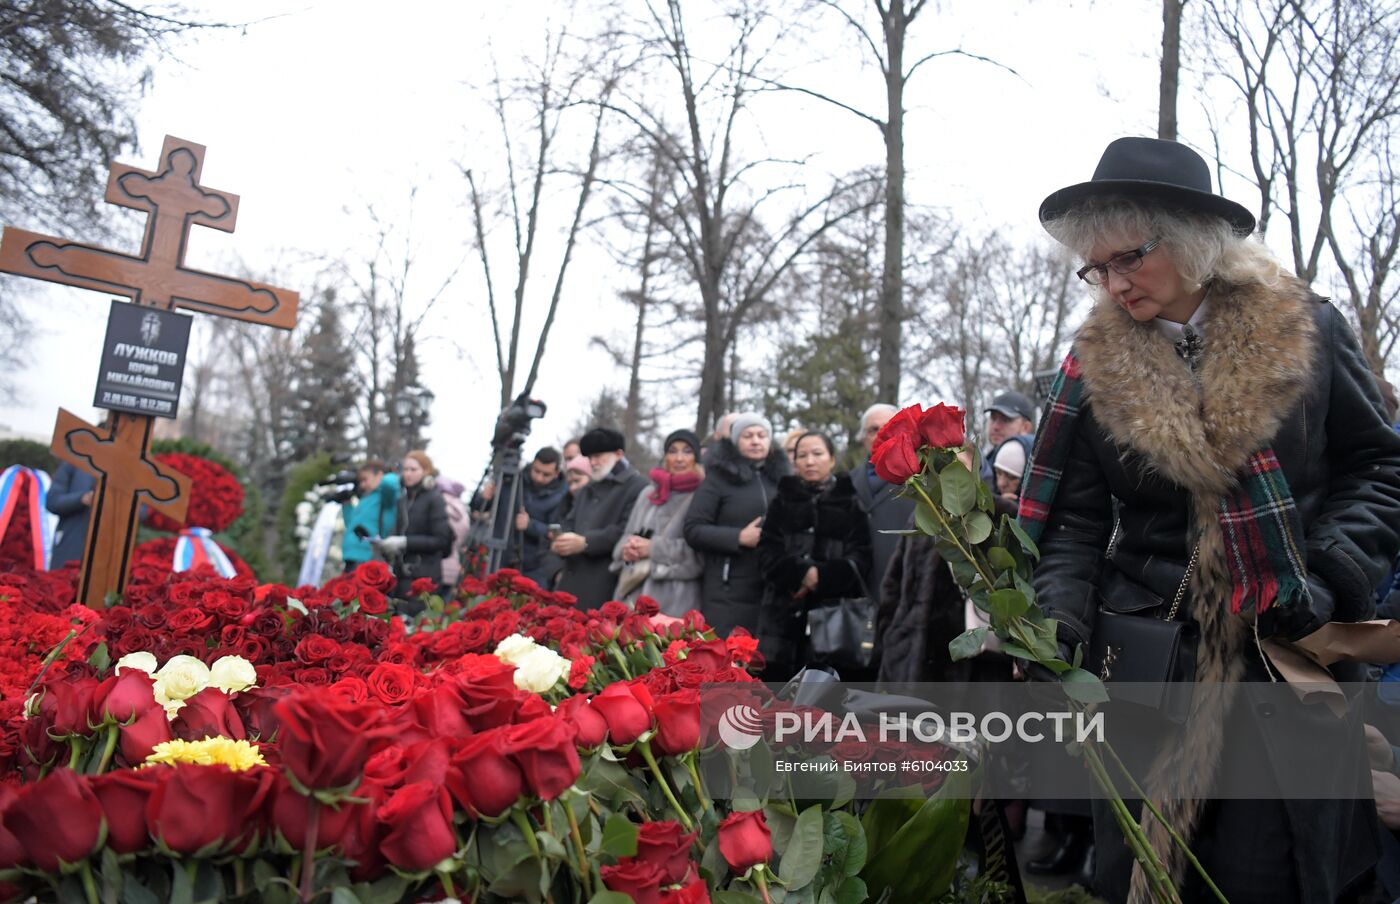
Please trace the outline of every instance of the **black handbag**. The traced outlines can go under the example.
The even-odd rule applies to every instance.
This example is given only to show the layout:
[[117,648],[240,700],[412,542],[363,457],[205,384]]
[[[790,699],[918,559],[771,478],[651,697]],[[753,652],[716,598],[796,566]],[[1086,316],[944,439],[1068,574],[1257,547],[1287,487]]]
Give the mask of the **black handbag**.
[[868,669],[874,664],[877,603],[871,596],[859,569],[848,561],[857,576],[863,595],[859,597],[824,600],[813,604],[807,611],[807,637],[813,660],[842,669],[861,670]]
[[1176,596],[1167,614],[1162,618],[1115,612],[1101,607],[1098,611],[1085,667],[1110,686],[1111,700],[1145,706],[1156,710],[1177,725],[1185,722],[1190,709],[1195,679],[1199,631],[1195,622],[1176,619],[1198,559],[1199,545],[1194,549]]

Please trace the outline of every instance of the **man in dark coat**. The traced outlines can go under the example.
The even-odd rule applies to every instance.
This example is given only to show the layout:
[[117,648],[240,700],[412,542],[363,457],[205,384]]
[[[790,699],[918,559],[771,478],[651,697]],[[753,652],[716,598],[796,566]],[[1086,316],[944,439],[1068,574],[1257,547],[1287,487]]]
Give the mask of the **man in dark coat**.
[[579,491],[562,523],[563,532],[553,542],[550,549],[564,561],[556,589],[576,595],[580,609],[596,608],[613,598],[617,578],[610,569],[614,547],[621,537],[637,496],[647,487],[648,481],[625,460],[623,435],[612,428],[599,427],[591,430],[580,439],[581,453],[588,457],[593,470],[593,480]]
[[899,410],[893,405],[880,403],[870,407],[863,415],[861,435],[866,459],[848,472],[861,508],[868,518],[872,556],[870,571],[864,577],[868,588],[877,598],[900,537],[887,531],[905,530],[915,508],[913,500],[899,495],[899,488],[887,483],[878,476],[869,460],[869,453],[874,440],[883,426]]
[[92,500],[96,484],[95,477],[64,461],[57,468],[46,499],[46,507],[50,513],[60,516],[57,538],[50,558],[51,568],[60,569],[69,561],[81,562],[83,556]]
[[545,558],[549,551],[547,535],[550,524],[561,524],[562,512],[569,491],[563,476],[563,464],[559,450],[545,446],[537,452],[528,470],[528,476],[521,486],[520,508],[515,521],[516,536],[519,546],[511,545],[521,553],[518,568],[525,577],[540,582],[545,575]]
[[[702,585],[702,612],[708,624],[723,638],[740,625],[757,637],[764,584],[757,551],[763,517],[776,493],[777,481],[789,472],[790,464],[782,446],[772,442],[770,424],[760,416],[746,413],[733,420],[730,437],[715,443],[704,481],[697,490],[685,520],[684,533],[687,542],[706,557]],[[744,446],[753,456],[742,453],[735,441],[749,428],[765,427],[763,444]]]

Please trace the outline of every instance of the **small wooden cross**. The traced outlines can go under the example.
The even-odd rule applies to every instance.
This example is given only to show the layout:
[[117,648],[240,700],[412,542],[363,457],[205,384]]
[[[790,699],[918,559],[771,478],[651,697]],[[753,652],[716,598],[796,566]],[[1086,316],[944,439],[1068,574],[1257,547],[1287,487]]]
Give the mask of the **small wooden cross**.
[[[299,294],[250,280],[197,271],[184,265],[190,227],[197,224],[233,233],[237,216],[238,196],[199,185],[205,147],[169,136],[165,137],[159,170],[151,172],[120,164],[112,166],[105,198],[110,203],[148,213],[140,254],[135,255],[6,227],[0,240],[0,271],[61,284],[125,296],[138,304],[167,309],[183,308],[286,329],[295,325]],[[79,600],[94,608],[102,608],[107,593],[124,589],[142,504],[182,521],[188,504],[189,479],[162,468],[148,456],[153,420],[150,416],[111,412],[109,429],[97,429],[64,409],[60,411],[51,448],[55,455],[97,477],[80,580]]]
[[147,458],[153,417],[111,412],[106,428],[95,427],[65,409],[59,409],[51,450],[56,457],[97,476],[77,599],[95,610],[104,607],[107,592],[123,592],[143,504],[177,521],[184,520],[189,500],[190,478]]

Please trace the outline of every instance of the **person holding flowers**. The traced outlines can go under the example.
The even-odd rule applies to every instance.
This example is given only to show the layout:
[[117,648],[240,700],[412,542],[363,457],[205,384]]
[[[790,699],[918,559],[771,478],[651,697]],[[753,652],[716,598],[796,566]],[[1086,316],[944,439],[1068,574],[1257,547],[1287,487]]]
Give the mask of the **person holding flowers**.
[[[1267,641],[1296,642],[1329,622],[1369,619],[1375,587],[1400,547],[1400,439],[1386,421],[1374,377],[1341,313],[1280,264],[1252,234],[1256,220],[1246,208],[1213,192],[1207,162],[1181,143],[1125,137],[1109,144],[1091,180],[1053,192],[1040,206],[1041,223],[1084,263],[1077,273],[1096,299],[1053,386],[1022,493],[1019,519],[1041,550],[1033,586],[1044,612],[1058,621],[1062,659],[1123,619],[1180,620],[1199,641],[1181,645],[1169,667],[1192,684],[1182,743],[1160,744],[1170,714],[1141,706],[1131,745],[1145,754],[1148,793],[1230,902],[1338,901],[1375,860],[1374,812],[1367,801],[1226,800],[1213,793],[1222,744],[1244,745],[1262,770],[1304,754],[1271,735],[1267,719],[1222,743],[1227,719],[1240,713],[1225,682],[1278,680],[1266,654]],[[1143,874],[1096,800],[1097,891],[1109,900],[1144,900]],[[1329,773],[1367,775],[1360,729],[1314,707]],[[1187,902],[1208,895],[1158,820],[1143,823]],[[1129,643],[1120,654],[1143,662],[1153,651]]]

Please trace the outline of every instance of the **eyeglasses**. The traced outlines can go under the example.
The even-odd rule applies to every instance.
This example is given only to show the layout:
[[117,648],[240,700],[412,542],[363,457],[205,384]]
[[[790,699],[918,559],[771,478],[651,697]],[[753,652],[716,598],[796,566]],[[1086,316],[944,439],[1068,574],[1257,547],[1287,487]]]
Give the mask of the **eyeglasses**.
[[1076,271],[1076,275],[1082,280],[1091,285],[1097,286],[1106,283],[1109,268],[1118,274],[1123,275],[1133,272],[1141,267],[1144,256],[1159,246],[1160,240],[1154,239],[1135,249],[1122,252],[1111,257],[1103,264],[1086,266]]

